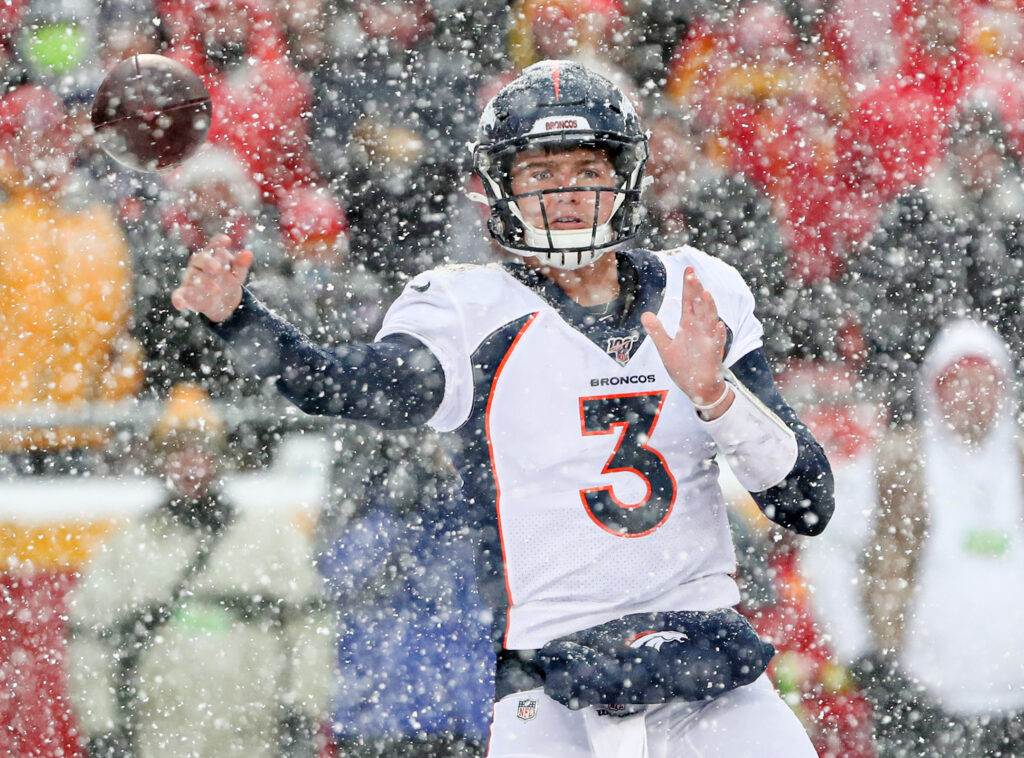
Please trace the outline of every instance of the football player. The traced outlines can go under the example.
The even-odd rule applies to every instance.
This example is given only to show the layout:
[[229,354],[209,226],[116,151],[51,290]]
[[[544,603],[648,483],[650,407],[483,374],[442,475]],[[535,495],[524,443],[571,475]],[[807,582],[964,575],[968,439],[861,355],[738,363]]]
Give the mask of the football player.
[[802,535],[821,533],[833,512],[832,477],[823,451],[775,389],[750,291],[736,270],[692,247],[655,253],[632,246],[639,227],[647,140],[634,108],[618,87],[576,62],[546,61],[529,67],[486,105],[473,155],[490,210],[489,232],[517,260],[505,263],[440,268],[416,275],[391,307],[375,342],[325,350],[267,311],[242,285],[253,255],[229,250],[226,238],[192,257],[172,302],[205,315],[236,357],[308,413],[338,415],[385,427],[427,424],[444,434],[462,480],[466,512],[477,538],[480,594],[493,610],[497,693],[488,755],[503,756],[814,756],[800,723],[762,674],[772,651],[731,608],[738,600],[734,556],[716,462],[723,458],[769,519]]

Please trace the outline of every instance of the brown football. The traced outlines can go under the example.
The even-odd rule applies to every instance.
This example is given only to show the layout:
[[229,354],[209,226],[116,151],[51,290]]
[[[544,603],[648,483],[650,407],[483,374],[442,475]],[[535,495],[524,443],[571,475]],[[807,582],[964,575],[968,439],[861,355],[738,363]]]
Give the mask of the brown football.
[[110,70],[102,82],[94,99],[91,118],[99,143],[107,153],[120,162],[134,169],[144,171],[159,171],[173,167],[192,155],[204,141],[211,125],[212,105],[209,93],[199,77],[183,64],[161,55],[141,54],[123,60]]

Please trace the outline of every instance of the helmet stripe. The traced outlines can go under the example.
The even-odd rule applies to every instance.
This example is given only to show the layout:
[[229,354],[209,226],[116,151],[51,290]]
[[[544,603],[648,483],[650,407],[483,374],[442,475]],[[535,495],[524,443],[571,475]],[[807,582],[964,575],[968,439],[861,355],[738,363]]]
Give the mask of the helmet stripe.
[[552,70],[552,75],[555,97],[556,101],[560,100],[560,67],[556,64]]

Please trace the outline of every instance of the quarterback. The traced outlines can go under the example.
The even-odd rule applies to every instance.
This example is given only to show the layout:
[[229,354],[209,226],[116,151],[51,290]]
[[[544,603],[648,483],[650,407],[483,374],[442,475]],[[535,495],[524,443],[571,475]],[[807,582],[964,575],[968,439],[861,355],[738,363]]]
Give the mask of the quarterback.
[[482,115],[473,157],[490,208],[489,231],[516,262],[438,268],[415,276],[389,310],[375,342],[323,349],[270,312],[242,286],[253,254],[231,251],[224,237],[191,258],[172,302],[203,314],[236,357],[308,413],[342,416],[389,428],[426,424],[441,432],[463,483],[463,506],[475,536],[481,597],[491,606],[497,662],[495,704],[488,756],[629,757],[814,756],[811,742],[763,673],[774,652],[732,608],[739,600],[726,508],[718,483],[718,461],[724,460],[769,519],[802,535],[819,534],[833,513],[832,474],[822,450],[775,389],[751,292],[734,269],[694,248],[655,252],[635,248],[648,140],[629,101],[615,85],[577,63],[546,60],[527,69],[493,98]]

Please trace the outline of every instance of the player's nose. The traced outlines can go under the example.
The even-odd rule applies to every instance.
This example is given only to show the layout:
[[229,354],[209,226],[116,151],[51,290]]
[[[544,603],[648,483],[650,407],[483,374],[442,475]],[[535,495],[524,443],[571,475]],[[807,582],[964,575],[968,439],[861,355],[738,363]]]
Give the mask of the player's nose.
[[[570,192],[558,192],[554,194],[560,204],[576,205],[580,202],[582,193],[569,191]],[[573,174],[567,173],[562,178],[560,186],[564,188],[571,188],[581,186],[580,179]]]

